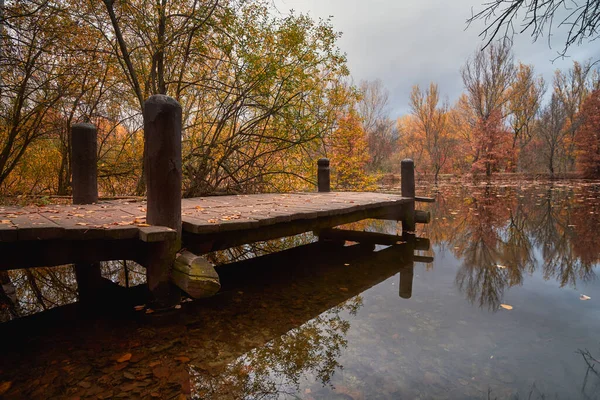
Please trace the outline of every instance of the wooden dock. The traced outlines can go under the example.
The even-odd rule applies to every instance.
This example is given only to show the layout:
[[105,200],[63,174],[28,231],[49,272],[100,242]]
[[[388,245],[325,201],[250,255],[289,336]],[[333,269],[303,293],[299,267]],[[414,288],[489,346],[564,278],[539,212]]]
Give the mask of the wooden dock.
[[[155,304],[166,307],[179,302],[179,291],[172,283],[182,287],[181,280],[190,280],[200,285],[198,290],[203,291],[203,274],[211,269],[198,255],[235,246],[313,231],[323,240],[343,242],[345,235],[356,241],[391,244],[409,239],[417,223],[429,223],[429,214],[415,210],[415,202],[428,200],[415,197],[414,165],[411,159],[402,161],[402,195],[330,191],[329,160],[321,159],[318,163],[318,193],[263,194],[207,197],[181,199],[181,107],[172,99],[158,94],[148,100],[144,111],[146,160],[147,201],[98,201],[96,166],[96,128],[88,124],[75,124],[72,131],[73,171],[73,205],[60,205],[17,207],[0,207],[0,270],[60,265],[74,263],[81,296],[93,301],[100,277],[98,261],[133,260],[146,267],[148,284]],[[333,230],[333,227],[367,218],[389,219],[403,222],[403,237]]]

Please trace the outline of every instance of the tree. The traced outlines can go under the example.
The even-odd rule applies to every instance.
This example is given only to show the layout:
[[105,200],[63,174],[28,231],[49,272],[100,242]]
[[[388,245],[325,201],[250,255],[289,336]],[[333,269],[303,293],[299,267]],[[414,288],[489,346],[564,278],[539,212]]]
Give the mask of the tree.
[[440,105],[439,94],[437,84],[432,82],[424,93],[417,85],[413,86],[410,98],[410,104],[412,113],[418,122],[424,137],[423,144],[424,148],[428,155],[430,167],[434,175],[434,180],[437,184],[439,173],[446,163],[452,148],[452,142],[448,131],[449,125],[447,119],[448,108],[446,104]]
[[351,109],[347,114],[343,115],[339,118],[337,129],[329,136],[328,145],[330,152],[331,164],[333,168],[332,183],[334,187],[359,190],[368,188],[374,184],[374,179],[365,172],[369,161],[369,155],[367,151],[367,141],[366,134],[362,127],[360,119],[356,111]]
[[515,79],[509,90],[508,110],[510,123],[513,133],[512,151],[514,156],[513,163],[513,168],[521,167],[520,156],[521,152],[533,137],[532,129],[535,118],[540,108],[543,95],[545,91],[545,83],[542,77],[535,77],[533,66],[519,63],[515,76]]
[[574,62],[573,67],[566,72],[557,70],[554,77],[554,91],[559,97],[565,109],[567,122],[567,136],[564,144],[565,146],[564,159],[565,169],[571,171],[575,168],[576,149],[575,136],[581,122],[578,118],[581,107],[584,101],[597,84],[598,80],[597,73],[593,71],[590,62],[582,63]]
[[577,148],[579,152],[578,163],[578,169],[582,172],[585,177],[596,178],[600,177],[600,90],[596,90],[587,98],[582,107],[580,114],[582,124],[577,134]]
[[393,150],[397,136],[394,121],[389,118],[388,102],[389,94],[379,79],[374,81],[362,81],[359,87],[361,97],[358,102],[356,108],[362,122],[362,127],[367,134],[368,148],[370,156],[370,160],[369,165],[370,169],[375,171],[390,167],[388,162]]
[[556,161],[558,155],[560,151],[564,150],[564,142],[568,134],[566,127],[566,122],[567,114],[564,105],[557,94],[554,93],[549,104],[541,111],[540,117],[536,124],[537,130],[537,134],[542,140],[544,151],[544,156],[548,170],[554,178]]
[[[579,3],[566,0],[493,0],[483,4],[483,8],[467,20],[468,25],[478,20],[483,20],[487,26],[480,34],[486,41],[486,46],[492,43],[495,38],[500,37],[511,40],[515,34],[520,34],[528,31],[535,41],[546,33],[548,38],[552,37],[555,30],[560,27],[568,27],[564,47],[558,52],[558,56],[565,56],[572,45],[579,45],[585,42],[591,42],[599,37],[600,19],[600,2],[596,0],[583,0]],[[560,15],[563,10],[567,10],[564,17]]]
[[510,88],[513,83],[516,71],[510,46],[505,42],[500,44],[492,44],[485,49],[477,50],[473,59],[468,60],[461,72],[464,85],[466,89],[465,106],[471,109],[474,120],[470,122],[473,130],[472,146],[474,150],[473,166],[475,170],[483,169],[488,178],[508,154],[500,147],[507,144],[510,139],[503,128],[504,118],[504,109],[509,99]]

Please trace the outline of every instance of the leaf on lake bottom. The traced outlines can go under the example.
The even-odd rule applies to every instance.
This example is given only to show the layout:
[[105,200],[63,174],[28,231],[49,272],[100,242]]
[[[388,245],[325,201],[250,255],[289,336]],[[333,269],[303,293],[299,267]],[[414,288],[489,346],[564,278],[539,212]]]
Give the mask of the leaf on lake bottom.
[[512,306],[505,304],[501,304],[500,307],[507,310],[512,310],[513,308]]
[[132,358],[132,354],[130,353],[125,353],[117,359],[117,362],[122,363],[128,361]]
[[11,387],[12,386],[12,382],[10,381],[5,381],[0,383],[0,395],[2,395],[6,393]]

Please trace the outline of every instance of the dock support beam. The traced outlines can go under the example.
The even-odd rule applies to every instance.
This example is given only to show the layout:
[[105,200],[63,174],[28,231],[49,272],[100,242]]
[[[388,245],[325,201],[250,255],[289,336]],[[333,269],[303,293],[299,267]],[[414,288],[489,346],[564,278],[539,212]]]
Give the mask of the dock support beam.
[[[72,186],[73,204],[91,204],[98,202],[97,167],[97,130],[94,125],[87,123],[79,123],[71,125],[71,152],[72,174]],[[97,299],[102,282],[100,263],[76,263],[74,268],[78,287],[78,296],[81,303],[87,305],[93,304]]]
[[317,163],[318,167],[318,192],[330,192],[330,163],[329,159],[325,158],[320,158]]
[[[414,161],[411,159],[405,159],[401,161],[401,196],[414,199],[415,197],[415,186],[414,165]],[[402,233],[414,232],[416,228],[415,219],[415,204],[414,201],[406,205],[406,211],[402,221]]]
[[182,124],[182,108],[176,100],[166,95],[154,95],[146,100],[143,111],[144,125],[144,136],[146,153],[144,163],[146,174],[147,200],[147,224],[165,226],[173,229],[178,233],[175,240],[156,243],[152,248],[146,264],[148,285],[151,295],[151,300],[154,308],[167,308],[179,302],[180,295],[179,290],[170,283],[170,276],[177,252],[181,246],[182,223],[181,218],[182,158],[181,146]]

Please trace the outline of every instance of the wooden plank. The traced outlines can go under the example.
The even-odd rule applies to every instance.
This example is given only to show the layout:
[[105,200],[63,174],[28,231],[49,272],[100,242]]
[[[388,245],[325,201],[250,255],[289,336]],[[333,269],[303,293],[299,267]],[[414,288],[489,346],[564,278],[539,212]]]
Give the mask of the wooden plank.
[[139,231],[139,239],[145,242],[158,242],[172,240],[176,240],[177,236],[177,232],[173,229],[167,227],[157,226],[149,226],[147,227],[136,227]]
[[415,196],[415,202],[433,203],[435,202],[435,198],[427,197]]
[[17,229],[18,241],[32,240],[45,240],[61,238],[64,234],[64,228],[61,227],[54,222],[48,219],[39,213],[30,211],[19,215],[11,214],[7,215],[7,217]]

